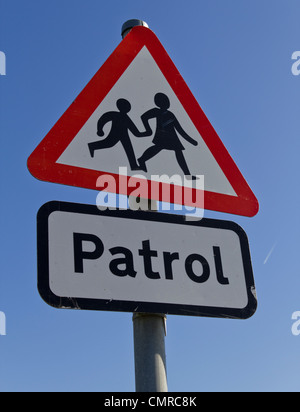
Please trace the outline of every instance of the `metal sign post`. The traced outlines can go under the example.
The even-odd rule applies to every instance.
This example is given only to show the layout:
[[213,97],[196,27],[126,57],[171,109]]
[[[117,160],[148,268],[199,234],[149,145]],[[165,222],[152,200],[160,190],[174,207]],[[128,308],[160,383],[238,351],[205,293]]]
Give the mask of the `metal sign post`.
[[165,343],[166,327],[166,315],[162,314],[149,314],[138,313],[133,315],[134,345],[135,369],[136,392],[167,392],[168,390],[167,384],[166,361]]
[[[136,392],[168,392],[167,384],[166,361],[165,343],[166,329],[166,315],[162,314],[136,313],[133,316],[134,349],[135,367],[135,376]],[[127,21],[123,24],[121,33],[123,39],[130,31],[134,26],[143,26],[148,27],[147,23],[140,20],[135,19]],[[146,199],[141,199],[142,204],[140,205],[142,209],[148,209],[152,211],[157,210],[157,202]]]

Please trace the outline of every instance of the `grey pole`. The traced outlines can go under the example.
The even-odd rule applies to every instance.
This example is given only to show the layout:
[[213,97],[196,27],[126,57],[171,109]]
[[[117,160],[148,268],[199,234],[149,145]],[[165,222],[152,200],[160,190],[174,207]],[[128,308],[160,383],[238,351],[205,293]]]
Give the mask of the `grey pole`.
[[[135,372],[136,392],[168,392],[167,381],[165,343],[166,329],[166,315],[162,314],[142,313],[133,313],[133,320],[134,346]],[[140,26],[149,27],[144,21],[136,19],[126,21],[123,25],[121,33],[123,39],[130,31],[134,26]],[[143,210],[157,210],[157,203],[144,199],[140,199],[139,207]],[[129,197],[129,207],[131,200],[135,201]],[[136,201],[134,206],[134,210],[136,207]]]
[[138,313],[133,315],[134,339],[135,372],[136,384],[136,392],[168,392],[166,366],[165,341],[165,326],[166,316],[162,314],[146,314]]

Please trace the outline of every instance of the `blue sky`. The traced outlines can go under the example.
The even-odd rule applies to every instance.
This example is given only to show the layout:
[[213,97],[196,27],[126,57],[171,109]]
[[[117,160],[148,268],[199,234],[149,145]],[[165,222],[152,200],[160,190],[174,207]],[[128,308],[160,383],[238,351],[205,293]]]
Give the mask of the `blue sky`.
[[235,221],[243,227],[249,239],[259,306],[256,314],[248,321],[168,316],[168,334],[166,340],[169,391],[300,391],[300,338],[291,333],[293,311],[300,311],[299,232],[299,112],[300,77],[292,74],[292,53],[300,49],[299,0],[191,0],[187,2],[176,0],[129,1],[75,0],[0,0],[0,50],[7,55],[7,75],[0,77],[1,191],[1,245],[0,310],[6,314],[7,334],[0,337],[0,391],[134,391],[133,340],[131,314],[123,313],[56,310],[46,305],[39,296],[36,286],[36,213],[45,202],[55,200],[95,204],[97,192],[38,181],[31,176],[26,167],[27,158],[119,43],[122,24],[128,19],[137,18],[145,20],[161,41],[254,192],[260,203],[260,212],[253,219],[214,212],[205,212],[206,217]]

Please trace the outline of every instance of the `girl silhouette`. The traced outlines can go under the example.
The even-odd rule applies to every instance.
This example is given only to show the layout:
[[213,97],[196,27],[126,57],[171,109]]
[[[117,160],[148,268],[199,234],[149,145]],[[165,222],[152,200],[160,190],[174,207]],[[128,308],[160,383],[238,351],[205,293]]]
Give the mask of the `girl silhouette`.
[[192,145],[197,146],[198,142],[190,137],[183,129],[174,114],[168,110],[170,106],[170,102],[168,96],[162,93],[157,93],[154,98],[154,101],[157,107],[149,110],[141,116],[142,121],[144,125],[148,136],[152,134],[152,131],[149,124],[149,120],[155,118],[157,121],[157,125],[153,141],[153,146],[147,149],[144,153],[138,160],[140,166],[143,171],[147,172],[146,162],[158,154],[161,150],[173,150],[175,153],[177,161],[182,170],[186,176],[192,175],[191,174],[183,154],[184,147],[181,142],[177,134],[177,132],[187,141]]

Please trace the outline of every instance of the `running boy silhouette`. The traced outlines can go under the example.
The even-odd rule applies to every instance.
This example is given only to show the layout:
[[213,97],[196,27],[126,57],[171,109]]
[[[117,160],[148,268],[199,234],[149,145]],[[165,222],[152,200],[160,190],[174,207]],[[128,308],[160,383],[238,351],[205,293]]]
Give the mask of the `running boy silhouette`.
[[103,140],[93,142],[88,144],[91,157],[94,157],[94,153],[96,150],[110,148],[114,146],[119,142],[122,144],[127,156],[130,166],[132,170],[142,170],[137,163],[132,144],[128,132],[132,132],[137,137],[149,136],[149,132],[140,132],[127,114],[131,109],[131,103],[125,99],[118,99],[116,104],[119,111],[114,111],[108,112],[102,115],[97,124],[97,136],[103,137],[104,135],[103,128],[106,123],[111,122],[111,129],[108,136]]
[[[170,102],[168,96],[162,93],[157,93],[154,98],[154,101],[157,107],[149,110],[141,116],[141,118],[146,129],[145,137],[151,135],[152,131],[149,124],[149,120],[153,118],[157,119],[157,125],[155,134],[152,142],[153,146],[149,147],[138,160],[140,166],[143,171],[147,172],[146,162],[155,156],[161,151],[165,149],[174,151],[176,156],[177,161],[186,176],[190,176],[191,174],[183,154],[184,147],[180,141],[177,132],[187,141],[192,145],[197,146],[198,142],[190,137],[183,129],[174,114],[168,110],[170,106]],[[196,178],[191,175],[192,180]]]

